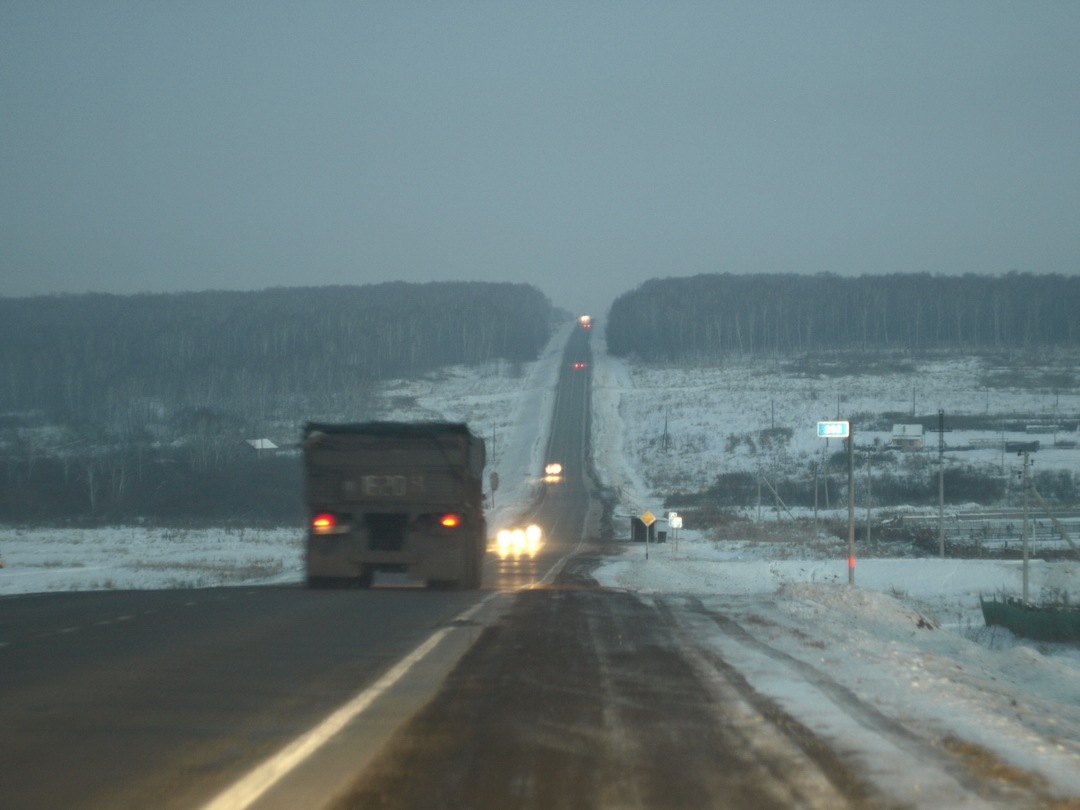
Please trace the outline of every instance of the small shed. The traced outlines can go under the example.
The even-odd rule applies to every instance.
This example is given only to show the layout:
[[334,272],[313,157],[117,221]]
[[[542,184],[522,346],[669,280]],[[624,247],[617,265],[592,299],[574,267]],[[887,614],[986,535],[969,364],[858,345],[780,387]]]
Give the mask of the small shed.
[[277,450],[278,446],[270,440],[265,438],[253,439],[246,440],[246,443],[254,449],[260,455],[266,453],[270,453]]
[[899,449],[906,450],[916,450],[923,449],[924,445],[924,430],[922,424],[894,424],[892,427],[891,438],[891,445]]

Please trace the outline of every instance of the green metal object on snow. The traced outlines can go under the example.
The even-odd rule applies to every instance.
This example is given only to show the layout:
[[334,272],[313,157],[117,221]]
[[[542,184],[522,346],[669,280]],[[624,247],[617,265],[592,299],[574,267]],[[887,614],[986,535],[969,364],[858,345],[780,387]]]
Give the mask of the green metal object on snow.
[[1068,605],[1056,606],[1037,606],[1026,604],[1020,599],[1006,596],[1003,600],[979,598],[986,626],[995,625],[1004,626],[1016,635],[1035,640],[1057,642],[1080,642],[1080,607]]

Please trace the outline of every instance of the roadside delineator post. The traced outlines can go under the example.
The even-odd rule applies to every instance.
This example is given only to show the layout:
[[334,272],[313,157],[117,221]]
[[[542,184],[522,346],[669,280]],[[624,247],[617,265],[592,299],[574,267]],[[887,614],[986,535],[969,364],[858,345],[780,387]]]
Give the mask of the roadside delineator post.
[[676,512],[673,511],[668,514],[669,527],[673,530],[674,551],[677,556],[678,551],[678,545],[679,529],[682,528],[682,517]]

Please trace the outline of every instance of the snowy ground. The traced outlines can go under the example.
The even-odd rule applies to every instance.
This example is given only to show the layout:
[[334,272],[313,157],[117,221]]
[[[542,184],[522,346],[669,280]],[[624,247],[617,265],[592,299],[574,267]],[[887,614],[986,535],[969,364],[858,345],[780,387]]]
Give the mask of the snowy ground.
[[[690,532],[677,543],[653,545],[646,561],[642,545],[600,569],[596,576],[603,586],[634,591],[646,598],[697,597],[707,609],[732,619],[771,647],[802,665],[785,664],[705,622],[694,628],[696,637],[740,670],[753,685],[821,735],[868,757],[882,742],[850,718],[843,705],[823,701],[820,692],[806,689],[807,673],[850,689],[860,699],[939,745],[974,743],[1002,760],[1044,779],[1047,793],[1080,798],[1080,647],[1024,642],[1001,628],[985,628],[978,606],[978,595],[1017,590],[1019,563],[928,559],[862,559],[856,566],[857,588],[849,587],[844,560],[769,560],[767,549],[721,547]],[[878,779],[894,780],[918,763],[897,764],[891,751],[888,767],[877,762]],[[1032,570],[1033,584],[1063,573],[1039,563]],[[927,783],[924,807],[938,806]]]
[[0,527],[0,550],[6,565],[0,572],[0,596],[21,593],[80,590],[186,588],[300,580],[302,560],[302,532],[296,529],[186,529],[131,527],[80,529],[28,529]]
[[[1003,451],[1004,442],[1040,442],[1040,450],[1033,455],[1033,472],[1066,470],[1080,477],[1080,433],[1063,428],[1075,425],[1080,414],[1080,389],[1063,381],[1073,372],[1057,373],[1066,360],[1048,357],[1045,367],[1024,367],[1008,377],[1032,378],[1031,386],[987,388],[985,382],[1001,377],[986,361],[971,357],[907,360],[895,368],[867,373],[813,373],[831,366],[756,360],[729,360],[724,366],[680,367],[634,364],[610,358],[597,372],[596,391],[617,400],[618,420],[629,440],[623,451],[635,468],[645,471],[644,492],[665,488],[690,492],[704,490],[719,472],[751,472],[772,479],[786,475],[812,481],[811,468],[842,449],[838,441],[817,438],[817,421],[853,420],[857,448],[883,447],[891,441],[891,425],[910,420],[909,414],[945,414],[945,463],[975,468],[987,474],[1002,476],[1017,506],[1020,502],[1020,457]],[[938,467],[938,433],[925,434],[925,452],[879,455],[874,463],[900,474],[923,474]],[[953,429],[952,422],[959,416],[982,418],[989,426],[979,430]],[[1018,428],[1018,421],[1064,427],[1056,433],[1030,433]],[[760,434],[771,429],[791,430],[791,440],[763,444]],[[1060,378],[1057,388],[1046,384]],[[665,431],[669,450],[663,451]]]
[[[874,750],[871,734],[803,688],[808,667],[839,683],[892,718],[942,741],[968,741],[1045,780],[1048,792],[1080,798],[1080,649],[1061,645],[1035,645],[983,626],[977,596],[1020,592],[1020,568],[1015,562],[859,558],[854,589],[847,585],[846,548],[809,541],[797,554],[772,542],[717,542],[690,524],[675,542],[652,546],[646,561],[642,545],[630,547],[595,574],[604,586],[634,590],[645,598],[692,598],[752,629],[755,637],[791,658],[787,666],[713,627],[699,627],[701,639],[745,672],[751,682],[817,731],[857,750]],[[702,485],[719,469],[761,464],[758,457],[725,450],[725,436],[775,424],[804,425],[785,453],[801,462],[822,451],[812,431],[817,420],[836,417],[836,395],[818,382],[781,384],[751,368],[658,370],[608,358],[603,352],[602,323],[594,329],[593,436],[596,468],[626,513],[661,512],[660,483],[675,476]],[[195,587],[229,584],[301,581],[303,528],[267,530],[170,530],[150,528],[27,530],[0,527],[0,596],[56,590]],[[499,472],[500,485],[488,520],[492,532],[511,523],[535,491],[548,433],[548,416],[568,325],[539,360],[518,370],[500,366],[481,377],[461,368],[425,380],[397,382],[386,391],[386,418],[446,418],[466,421],[489,441],[489,471]],[[978,394],[973,370],[961,363],[920,377],[933,407],[961,410],[963,400],[991,408],[1000,397],[1003,410],[1064,408],[1069,395],[999,391]],[[851,411],[880,412],[912,406],[911,379],[896,380],[847,379],[843,384]],[[1034,562],[1030,573],[1033,592],[1065,593],[1080,601],[1077,564]],[[653,454],[666,415],[677,453]],[[1080,451],[1059,451],[1054,463],[1073,469]]]
[[[1026,643],[1001,628],[985,627],[978,596],[1020,592],[1022,567],[1016,562],[925,559],[857,559],[854,588],[849,586],[846,543],[807,537],[804,543],[715,542],[691,526],[667,543],[633,547],[595,573],[602,585],[634,591],[646,598],[697,597],[707,609],[730,617],[794,663],[785,664],[707,623],[697,627],[699,637],[745,674],[750,682],[796,717],[844,749],[859,751],[879,780],[907,780],[920,763],[901,750],[882,750],[882,741],[806,681],[835,682],[924,737],[974,758],[983,748],[1023,772],[1002,779],[1033,780],[1047,795],[1074,797],[1068,807],[1080,806],[1080,646]],[[603,357],[601,333],[594,367],[594,455],[599,474],[617,492],[624,514],[663,513],[658,483],[671,480],[670,467],[690,458],[688,477],[702,487],[716,471],[758,461],[722,450],[726,434],[754,432],[771,411],[759,407],[771,384],[745,368],[690,372],[691,387],[681,388],[678,375]],[[807,427],[794,452],[808,456],[818,451],[815,420],[836,418],[815,405],[816,398],[790,384],[773,387],[774,404]],[[1029,570],[1031,594],[1064,592],[1080,602],[1080,563],[1033,562]],[[873,398],[890,396],[885,381],[851,380],[847,389],[866,391],[856,407],[864,411],[890,410]],[[945,807],[951,792],[928,775],[916,806]],[[656,453],[666,404],[669,432],[681,454]],[[962,381],[958,366],[940,380],[943,408],[950,381]],[[995,393],[1020,401],[1026,394]]]

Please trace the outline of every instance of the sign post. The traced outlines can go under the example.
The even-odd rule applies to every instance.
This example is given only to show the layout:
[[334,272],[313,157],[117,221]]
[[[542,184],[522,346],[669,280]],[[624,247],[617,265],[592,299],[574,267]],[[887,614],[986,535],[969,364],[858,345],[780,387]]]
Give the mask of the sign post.
[[640,519],[645,526],[645,543],[646,559],[649,560],[649,530],[652,524],[656,521],[656,517],[647,509],[640,517]]
[[678,530],[683,526],[682,517],[676,512],[672,511],[668,515],[669,526],[673,532],[674,551],[677,556],[678,550]]
[[841,438],[847,440],[848,472],[848,578],[849,585],[855,585],[854,516],[854,440],[853,431],[850,421],[823,421],[817,423],[817,434],[819,438]]

